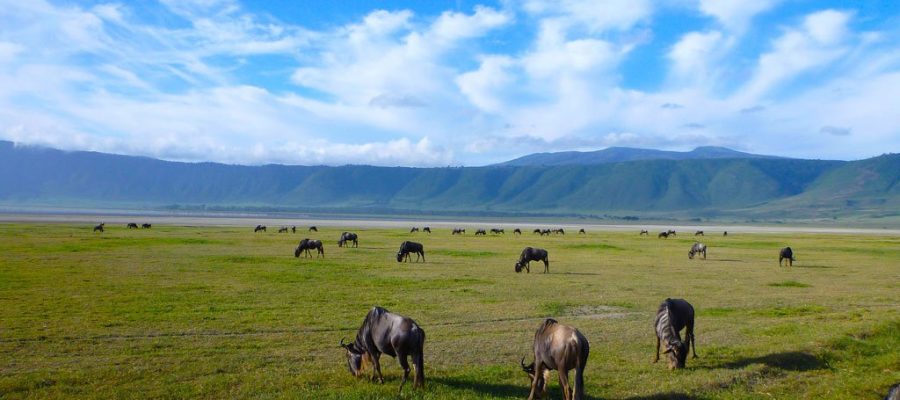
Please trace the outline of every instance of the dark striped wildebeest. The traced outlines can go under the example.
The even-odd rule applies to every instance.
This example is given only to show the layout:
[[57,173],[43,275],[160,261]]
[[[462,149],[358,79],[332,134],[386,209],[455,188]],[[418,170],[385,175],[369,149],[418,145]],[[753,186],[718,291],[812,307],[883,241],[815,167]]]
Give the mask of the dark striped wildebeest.
[[412,229],[411,227],[410,233],[419,232],[419,228],[417,227],[413,227]]
[[432,233],[430,227],[428,226],[424,226],[426,227],[423,227],[422,231],[425,232],[430,233],[428,234]]
[[[541,398],[546,397],[550,370],[557,370],[561,389],[566,400],[581,400],[584,396],[583,379],[584,371],[590,350],[589,342],[583,334],[575,328],[567,325],[559,324],[556,320],[547,318],[536,331],[533,342],[534,362],[526,366],[524,362],[524,358],[520,361],[523,371],[527,373],[531,382],[531,388],[528,400],[534,399],[536,394]],[[568,377],[568,371],[575,369],[574,384],[570,389]]]
[[521,253],[520,258],[515,265],[515,270],[518,274],[523,269],[525,269],[527,273],[530,273],[530,261],[543,261],[545,266],[544,273],[549,273],[549,262],[547,250],[539,248],[526,247]]
[[102,233],[103,232],[104,232],[105,223],[99,223],[101,224],[97,225],[93,228],[93,232],[97,232],[98,231]]
[[283,226],[279,228],[278,233],[287,233],[289,229],[285,226]]
[[695,236],[705,236],[704,233],[704,231],[700,230],[699,230],[695,232]]
[[707,256],[707,246],[704,244],[699,242],[695,242],[692,246],[688,253],[689,259],[693,259],[696,254],[702,254],[704,260]]
[[262,225],[257,225],[254,230],[255,234],[257,232],[263,231],[261,232],[266,232],[266,226]]
[[318,230],[316,226],[311,226],[308,228],[308,232],[318,232]]
[[296,226],[292,226],[291,228],[291,232],[294,233],[296,233]]
[[677,236],[675,230],[668,230],[667,232],[669,236]]
[[538,228],[537,228],[533,230],[533,234],[539,234],[543,235],[542,230]]
[[408,241],[404,241],[401,245],[396,257],[397,262],[401,262],[405,259],[410,262],[410,253],[417,253],[417,263],[421,257],[422,262],[425,262],[424,246],[420,243]]
[[553,232],[549,229],[544,229],[540,231],[541,236],[548,235],[549,235]]
[[792,250],[790,247],[785,247],[780,250],[779,257],[779,265],[780,267],[782,265],[782,261],[786,259],[787,261],[786,265],[788,266],[792,266],[792,262],[795,261]]
[[[694,332],[694,309],[691,304],[684,300],[668,298],[659,306],[654,324],[657,338],[656,353],[654,363],[659,361],[660,342],[665,346],[664,354],[668,354],[669,369],[684,368],[687,356],[693,345],[693,357],[697,359]],[[682,340],[679,332],[686,327],[685,341]]]
[[661,232],[658,234],[658,238],[665,238],[667,239],[669,235],[669,233],[664,231],[665,232]]
[[517,228],[515,228],[513,232],[514,232],[515,235],[521,235],[522,233],[521,229]]
[[346,344],[341,340],[341,347],[345,348],[349,371],[356,377],[361,377],[363,360],[370,362],[373,366],[372,381],[378,380],[381,384],[385,382],[380,369],[380,359],[381,353],[396,358],[405,372],[400,385],[399,392],[402,393],[402,389],[408,378],[410,370],[407,357],[411,357],[415,369],[414,388],[424,388],[425,381],[424,366],[424,351],[425,333],[414,320],[391,312],[381,307],[376,306],[369,311],[358,331],[354,342]]
[[565,235],[565,232],[563,228],[558,228],[560,229],[555,229],[552,231],[554,234],[558,234]]
[[505,234],[504,229],[498,228],[492,228],[491,231],[492,234]]
[[319,256],[323,257],[325,256],[323,243],[320,240],[304,238],[300,242],[295,250],[295,257],[299,257],[300,253],[303,252],[307,256],[311,258],[310,249],[317,249],[317,259]]
[[143,223],[141,227],[143,229],[150,229],[152,225],[148,223]]
[[648,235],[649,237],[649,232],[646,230],[641,230],[639,235]]
[[458,228],[454,228],[452,231],[452,235],[463,234],[465,234],[465,229]]
[[486,231],[483,229],[477,229],[475,233],[475,236],[482,235],[486,235]]
[[139,229],[139,226],[135,223],[128,223],[127,226],[128,229]]
[[578,233],[581,234],[586,234],[586,233],[585,229],[582,228],[581,230],[580,228]]
[[344,244],[350,245],[348,242],[352,242],[354,247],[358,247],[358,236],[356,233],[348,232],[343,232],[338,242],[339,247],[343,247]]

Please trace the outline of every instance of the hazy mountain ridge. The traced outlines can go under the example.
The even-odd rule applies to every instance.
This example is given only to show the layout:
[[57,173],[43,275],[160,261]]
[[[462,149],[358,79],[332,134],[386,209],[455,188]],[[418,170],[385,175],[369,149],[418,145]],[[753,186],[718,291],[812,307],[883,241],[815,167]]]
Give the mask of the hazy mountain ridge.
[[709,146],[702,146],[686,152],[669,151],[650,149],[623,147],[612,147],[601,150],[586,152],[571,151],[548,153],[535,153],[497,164],[501,166],[549,166],[572,165],[590,165],[643,160],[680,160],[703,159],[742,158],[761,158],[772,159],[781,157],[752,154],[721,147]]
[[0,142],[0,202],[10,204],[51,203],[63,205],[118,204],[151,208],[174,204],[231,207],[333,209],[361,212],[371,209],[417,210],[466,213],[479,212],[604,214],[608,212],[660,214],[737,215],[760,213],[775,215],[803,212],[814,217],[819,212],[887,212],[900,206],[900,155],[893,154],[854,162],[757,157],[674,160],[645,160],[587,165],[537,166],[500,166],[461,168],[422,168],[355,166],[243,166],[208,163],[184,163],[90,152],[65,152],[51,149],[13,146],[10,142]]

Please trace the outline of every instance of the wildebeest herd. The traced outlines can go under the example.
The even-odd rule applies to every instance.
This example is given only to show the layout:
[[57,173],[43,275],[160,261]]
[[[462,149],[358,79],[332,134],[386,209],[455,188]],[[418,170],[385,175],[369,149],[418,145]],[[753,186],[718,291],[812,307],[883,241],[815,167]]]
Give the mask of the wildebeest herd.
[[[376,305],[367,313],[353,341],[348,343],[342,338],[339,345],[346,351],[347,367],[353,376],[362,377],[365,364],[371,367],[371,380],[384,383],[380,360],[382,354],[396,358],[404,372],[398,391],[401,392],[409,377],[411,360],[414,371],[413,388],[425,388],[424,344],[426,336],[423,328],[411,318],[397,314]],[[575,327],[563,324],[552,318],[546,318],[536,329],[532,346],[532,362],[526,366],[524,356],[520,362],[521,368],[531,382],[529,399],[546,396],[551,371],[557,370],[559,384],[565,399],[582,399],[584,395],[584,373],[590,352],[590,344],[586,336]],[[696,359],[695,308],[684,299],[667,298],[658,307],[653,327],[657,342],[654,363],[659,360],[660,348],[667,358],[669,369],[685,368],[688,354],[692,352]],[[515,265],[514,271],[530,273],[530,261],[538,261],[544,263],[544,273],[549,273],[549,253],[545,248],[524,247]],[[416,262],[426,262],[423,243],[403,241],[396,255],[397,262],[411,262],[411,254],[416,253]],[[326,257],[322,240],[303,238],[293,252],[298,258],[301,253],[312,259],[311,249],[317,252],[316,258]],[[338,247],[358,247],[359,237],[355,232],[341,232]],[[699,255],[706,259],[708,246],[696,241],[688,252],[689,259]],[[785,259],[790,267],[795,260],[792,248],[786,247],[779,250],[779,267]],[[563,229],[535,229],[533,233],[542,235],[565,234]],[[662,238],[677,235],[673,229],[658,234]],[[253,232],[266,232],[265,225],[257,225]],[[465,234],[465,229],[454,228],[452,235]],[[490,233],[497,235],[505,233],[503,229],[493,228]],[[104,223],[94,226],[94,231],[104,232]],[[478,229],[475,235],[487,235],[485,229]],[[128,223],[127,229],[136,229],[138,224]],[[574,381],[569,381],[569,372],[574,370]],[[288,232],[288,227],[282,226],[278,232]],[[311,226],[309,232],[318,232],[317,227]],[[430,227],[424,227],[422,231],[431,233]],[[694,236],[702,236],[704,231],[697,231]],[[641,230],[640,235],[648,234],[647,230]],[[418,232],[418,228],[412,228],[410,233]],[[151,224],[143,224],[143,228],[150,228]],[[682,339],[681,330],[686,333]],[[587,233],[581,228],[580,234]],[[522,230],[514,229],[517,234]]]

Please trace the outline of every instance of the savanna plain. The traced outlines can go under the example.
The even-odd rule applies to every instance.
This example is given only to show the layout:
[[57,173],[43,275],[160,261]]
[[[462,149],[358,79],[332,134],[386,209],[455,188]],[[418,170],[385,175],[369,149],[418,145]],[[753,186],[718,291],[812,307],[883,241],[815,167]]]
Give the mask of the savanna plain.
[[[585,374],[585,393],[592,399],[882,398],[890,385],[900,382],[900,236],[819,234],[708,232],[700,240],[709,246],[708,259],[688,259],[687,252],[695,238],[690,231],[665,240],[632,232],[593,232],[540,237],[531,233],[473,236],[477,223],[467,227],[467,236],[453,236],[448,229],[412,234],[407,230],[323,226],[318,232],[278,233],[253,233],[252,227],[155,226],[131,231],[118,224],[99,234],[82,224],[17,223],[0,225],[0,398],[261,398],[362,399],[395,398],[402,371],[394,358],[382,357],[383,386],[349,375],[340,338],[352,339],[367,311],[376,304],[415,319],[425,331],[426,390],[404,389],[401,399],[502,399],[527,397],[530,384],[518,364],[523,355],[529,363],[533,332],[546,316],[579,328],[590,341],[591,351]],[[655,337],[652,324],[657,306],[667,297],[687,299],[696,308],[697,359],[689,359],[685,370],[669,371],[664,359],[654,365]],[[550,255],[550,274],[534,261],[530,273],[515,274],[513,266],[524,246],[547,248]],[[427,263],[396,263],[395,253],[403,240],[419,241],[425,245]],[[325,241],[325,258],[294,258],[293,249],[304,236]],[[338,248],[336,242],[342,230],[359,233],[359,248]],[[778,249],[791,245],[797,259],[792,268],[778,266]],[[552,398],[562,398],[554,372],[549,390]]]

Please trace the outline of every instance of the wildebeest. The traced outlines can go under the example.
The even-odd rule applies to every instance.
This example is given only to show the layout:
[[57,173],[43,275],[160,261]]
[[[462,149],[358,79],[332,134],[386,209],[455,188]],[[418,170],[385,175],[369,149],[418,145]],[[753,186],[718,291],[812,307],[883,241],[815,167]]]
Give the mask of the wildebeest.
[[453,235],[461,234],[465,234],[465,229],[458,228],[454,228],[452,232]]
[[705,236],[704,233],[704,231],[700,230],[699,230],[695,232],[695,236]]
[[543,235],[542,230],[538,228],[533,230],[533,234],[539,234]]
[[492,228],[491,231],[492,234],[505,234],[504,229],[496,228]]
[[727,236],[728,235],[727,231],[724,231],[723,234],[723,236]]
[[[523,371],[527,373],[531,382],[531,388],[528,400],[534,399],[536,394],[541,398],[546,397],[549,376],[551,370],[557,370],[561,389],[566,400],[581,400],[584,396],[583,380],[584,370],[589,356],[590,348],[589,342],[583,334],[575,328],[567,325],[559,324],[555,319],[547,318],[536,331],[533,342],[534,362],[526,367],[523,356],[521,363]],[[570,388],[568,377],[568,371],[575,369],[574,385]]]
[[475,236],[480,235],[486,235],[486,231],[483,229],[477,229],[475,233]]
[[649,232],[646,230],[641,230],[639,235],[648,235],[649,237]]
[[586,234],[586,231],[582,228],[581,230],[580,228],[578,233],[581,234]]
[[358,237],[356,233],[348,232],[343,232],[338,242],[339,247],[343,247],[344,244],[350,244],[347,242],[353,242],[353,247],[358,247]]
[[312,249],[317,249],[317,259],[319,255],[320,256],[324,257],[324,248],[323,244],[320,240],[304,238],[305,239],[301,240],[298,246],[295,250],[295,257],[299,257],[300,253],[304,252],[306,256],[312,257],[309,250]]
[[543,261],[545,266],[544,273],[549,273],[549,262],[547,250],[539,248],[526,247],[522,252],[518,261],[515,265],[515,270],[518,274],[524,268],[528,274],[530,272],[530,261]]
[[668,235],[673,236],[677,236],[675,230],[669,230],[667,231]]
[[93,232],[98,232],[96,231],[103,232],[104,232],[104,229],[105,223],[99,223],[101,224],[97,225],[93,228]]
[[141,227],[143,229],[149,229],[151,228],[151,224],[147,223],[143,223]]
[[514,229],[514,234],[517,235],[521,235],[522,233],[522,232],[519,228],[515,228],[517,229]]
[[780,250],[779,257],[779,266],[783,265],[782,264],[782,261],[786,259],[787,261],[788,266],[792,266],[792,262],[795,261],[792,250],[790,247],[785,247]]
[[704,260],[706,259],[707,253],[707,246],[704,244],[699,242],[695,242],[692,246],[688,253],[689,259],[693,259],[695,254],[702,254]]
[[413,227],[412,229],[411,227],[410,233],[417,232],[419,232],[419,228],[415,227]]
[[661,232],[658,234],[658,238],[668,238],[669,234],[668,232]]
[[128,223],[127,226],[128,229],[139,229],[138,225],[135,223]]
[[316,226],[311,226],[308,228],[308,232],[318,232],[318,230]]
[[560,234],[565,235],[565,233],[564,229],[560,228],[561,229],[554,229],[553,232],[555,234]]
[[430,227],[426,226],[422,228],[423,232],[426,232],[430,234],[431,232],[431,231]]
[[291,228],[291,232],[294,233],[296,233],[296,226],[292,226]]
[[[655,362],[659,361],[660,342],[666,347],[664,353],[668,355],[669,369],[685,368],[685,361],[691,347],[694,346],[693,357],[697,359],[694,332],[694,309],[691,304],[684,300],[668,298],[659,306],[654,324],[657,340]],[[685,341],[682,340],[679,332],[686,327]]]
[[544,229],[540,231],[541,236],[547,235],[549,235],[551,234],[551,230],[549,229]]
[[265,232],[266,230],[266,226],[261,225],[257,225],[254,230],[254,232],[258,232],[261,231]]
[[424,351],[425,333],[414,320],[391,312],[381,307],[376,306],[369,311],[357,333],[355,341],[346,345],[342,339],[340,345],[345,348],[349,371],[356,377],[362,376],[362,363],[364,359],[372,363],[373,369],[371,380],[385,383],[380,368],[380,354],[396,357],[404,371],[404,375],[400,384],[399,392],[402,393],[402,389],[408,378],[410,370],[407,357],[411,357],[415,369],[414,388],[424,388],[425,381],[424,366]]
[[423,262],[425,262],[424,246],[420,243],[408,241],[404,241],[401,245],[399,250],[397,254],[397,262],[401,262],[405,259],[410,262],[410,253],[417,253],[417,263],[420,257]]
[[892,386],[889,390],[887,394],[884,398],[884,400],[900,400],[900,383],[897,383]]
[[286,233],[288,232],[288,228],[285,226],[283,226],[279,228],[278,233]]

